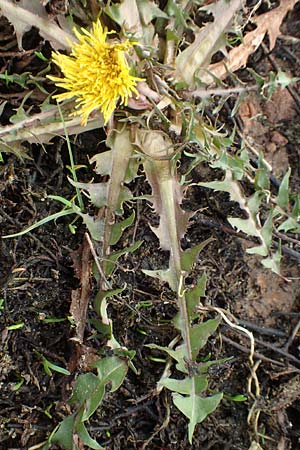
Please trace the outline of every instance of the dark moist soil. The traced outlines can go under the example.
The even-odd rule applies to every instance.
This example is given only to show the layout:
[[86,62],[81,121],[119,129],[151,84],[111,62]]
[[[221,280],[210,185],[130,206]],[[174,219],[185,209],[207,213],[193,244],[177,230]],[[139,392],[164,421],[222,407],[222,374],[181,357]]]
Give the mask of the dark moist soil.
[[[139,250],[123,258],[114,277],[115,286],[128,286],[109,307],[117,340],[129,349],[137,351],[134,361],[138,376],[130,370],[123,385],[116,393],[107,395],[101,408],[89,421],[88,430],[104,447],[115,450],[140,449],[177,450],[181,449],[248,450],[255,439],[253,419],[259,410],[258,430],[262,447],[266,450],[300,449],[300,338],[296,328],[299,323],[299,244],[283,240],[284,252],[282,274],[293,280],[288,282],[262,268],[258,258],[245,254],[249,242],[232,230],[226,220],[227,214],[240,212],[225,195],[195,187],[188,190],[184,207],[197,212],[193,217],[183,247],[190,247],[212,236],[214,240],[204,249],[189,280],[192,284],[198,275],[206,272],[208,279],[206,304],[228,310],[255,334],[257,355],[261,360],[256,372],[260,387],[260,396],[255,405],[247,390],[250,369],[247,351],[250,342],[244,335],[232,330],[224,323],[210,340],[201,355],[214,359],[229,358],[225,362],[213,368],[210,374],[210,389],[224,392],[225,398],[220,407],[196,428],[192,447],[187,441],[187,421],[172,404],[169,391],[155,396],[155,387],[164,369],[164,363],[152,361],[154,353],[144,345],[151,343],[167,345],[176,334],[170,322],[176,312],[174,296],[166,287],[143,275],[141,270],[167,267],[168,255],[159,250],[157,239],[149,227],[149,217],[154,217],[149,205],[140,201],[137,212],[137,225],[124,233],[120,246],[142,239],[143,243]],[[80,285],[73,268],[74,252],[79,252],[85,230],[78,220],[76,236],[70,233],[68,226],[72,219],[68,218],[47,224],[21,237],[1,240],[0,273],[1,302],[0,320],[2,344],[0,354],[0,433],[1,449],[32,449],[46,438],[54,428],[70,411],[67,403],[74,380],[80,369],[76,366],[69,377],[53,371],[52,376],[46,375],[40,355],[59,366],[71,368],[76,351],[71,339],[74,333],[68,319],[72,292]],[[70,199],[75,194],[67,179],[69,163],[64,141],[58,138],[45,148],[35,145],[28,148],[29,160],[22,161],[7,154],[0,168],[0,216],[1,236],[14,233],[61,209],[56,202],[46,197],[51,193]],[[277,92],[267,105],[255,97],[250,100],[254,118],[247,132],[247,115],[239,114],[247,135],[263,148],[273,164],[278,178],[282,178],[285,163],[292,166],[291,186],[299,194],[299,144],[300,140],[299,113],[299,86],[293,85],[296,101],[287,91]],[[80,180],[89,180],[93,175],[87,159],[100,150],[102,138],[97,131],[80,135],[73,147],[75,163],[89,166],[79,172]],[[279,39],[271,56],[279,68],[294,76],[299,76],[300,43]],[[253,56],[250,63],[258,71],[265,74],[273,67],[268,56],[261,51]],[[93,326],[88,322],[85,332],[86,343],[103,354],[103,342],[95,334]],[[204,166],[193,171],[193,182],[211,179],[212,171]],[[296,38],[299,7],[290,16],[285,28]],[[134,187],[136,195],[143,194],[149,189],[141,177]],[[235,402],[228,398],[242,393],[249,398],[246,402]],[[88,312],[89,319],[96,318],[91,306]],[[48,318],[63,319],[50,323]],[[249,425],[247,419],[252,408]]]

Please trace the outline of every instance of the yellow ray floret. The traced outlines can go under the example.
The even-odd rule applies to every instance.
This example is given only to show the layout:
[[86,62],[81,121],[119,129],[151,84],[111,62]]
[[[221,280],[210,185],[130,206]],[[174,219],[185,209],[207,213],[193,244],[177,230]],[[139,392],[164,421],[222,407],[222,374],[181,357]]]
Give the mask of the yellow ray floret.
[[52,57],[54,63],[59,66],[65,78],[47,76],[59,87],[64,88],[67,92],[53,96],[59,101],[76,97],[76,115],[81,115],[82,119],[82,124],[86,125],[88,117],[93,110],[100,109],[103,114],[105,123],[109,120],[116,106],[117,99],[122,104],[127,105],[128,99],[134,94],[138,95],[135,85],[141,79],[131,75],[129,67],[127,63],[125,53],[133,45],[128,41],[118,43],[106,42],[107,35],[111,33],[103,29],[99,20],[94,23],[91,32],[82,28],[82,34],[75,30],[74,31],[79,41],[73,44],[70,56],[65,55],[57,52],[53,52]]

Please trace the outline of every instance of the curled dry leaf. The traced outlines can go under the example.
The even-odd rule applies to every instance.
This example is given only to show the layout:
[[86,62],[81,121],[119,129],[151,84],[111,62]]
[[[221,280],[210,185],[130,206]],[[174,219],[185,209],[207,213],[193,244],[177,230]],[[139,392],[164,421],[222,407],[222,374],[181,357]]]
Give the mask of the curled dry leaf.
[[154,1],[144,0],[123,0],[118,3],[107,4],[105,11],[125,32],[133,35],[134,39],[138,39],[140,43],[142,42],[148,45],[153,45],[155,32],[154,26],[151,22],[156,18],[160,17],[169,18],[162,10],[161,11]]
[[117,5],[115,4],[111,5],[107,10],[107,11],[116,22],[126,30],[126,32],[129,32],[135,35],[135,37],[142,37],[142,26],[140,18],[139,10],[137,5],[136,0],[124,0]]
[[151,99],[150,100],[155,103],[158,103],[161,97],[158,93],[150,88],[146,82],[139,82],[136,87],[137,91],[138,91],[139,95],[138,97],[134,96],[128,99],[128,106],[133,109],[137,110],[148,109],[152,109],[153,107],[152,103],[147,99]]
[[145,130],[141,129],[137,130],[136,137],[136,141],[133,143],[136,145],[142,150],[144,154],[156,160],[170,158],[174,153],[174,149],[173,144],[170,138],[163,132],[157,130],[153,131]]
[[217,63],[209,65],[208,70],[202,70],[200,74],[201,81],[205,83],[210,83],[214,81],[213,76],[222,79],[226,78],[229,72],[233,72],[246,65],[247,62],[250,55],[253,54],[262,42],[267,33],[269,37],[269,47],[271,51],[274,48],[277,38],[280,34],[280,26],[288,11],[292,9],[298,0],[283,0],[277,8],[253,18],[252,20],[257,25],[256,29],[246,34],[243,39],[243,43],[230,51],[226,59]]

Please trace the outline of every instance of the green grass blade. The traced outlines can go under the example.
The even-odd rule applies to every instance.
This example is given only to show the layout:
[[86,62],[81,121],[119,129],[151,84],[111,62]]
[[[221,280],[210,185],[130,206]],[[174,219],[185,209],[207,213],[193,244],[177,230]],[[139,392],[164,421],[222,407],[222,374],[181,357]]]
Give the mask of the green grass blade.
[[27,228],[17,233],[4,236],[1,237],[4,238],[11,238],[18,237],[24,235],[41,226],[53,220],[55,220],[61,217],[75,213],[74,209],[73,208],[71,209],[63,210],[46,217]]

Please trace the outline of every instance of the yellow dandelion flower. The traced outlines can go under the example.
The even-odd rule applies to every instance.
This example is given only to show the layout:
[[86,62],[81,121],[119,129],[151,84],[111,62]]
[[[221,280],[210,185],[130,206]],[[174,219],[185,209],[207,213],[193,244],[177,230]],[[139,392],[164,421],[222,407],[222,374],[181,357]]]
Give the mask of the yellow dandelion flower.
[[126,59],[125,52],[129,50],[132,45],[128,40],[124,42],[115,43],[106,41],[107,35],[113,33],[104,30],[99,20],[93,24],[92,32],[82,29],[82,34],[75,30],[74,31],[79,41],[73,44],[70,56],[65,55],[58,52],[53,52],[52,57],[54,63],[59,66],[65,78],[51,76],[47,76],[58,86],[63,88],[68,91],[54,96],[59,102],[76,96],[76,115],[82,115],[82,124],[86,125],[90,113],[99,108],[103,114],[105,123],[109,120],[116,106],[116,103],[119,99],[121,104],[127,105],[129,96],[130,97],[134,94],[139,95],[135,85],[141,79],[131,75],[129,67]]

